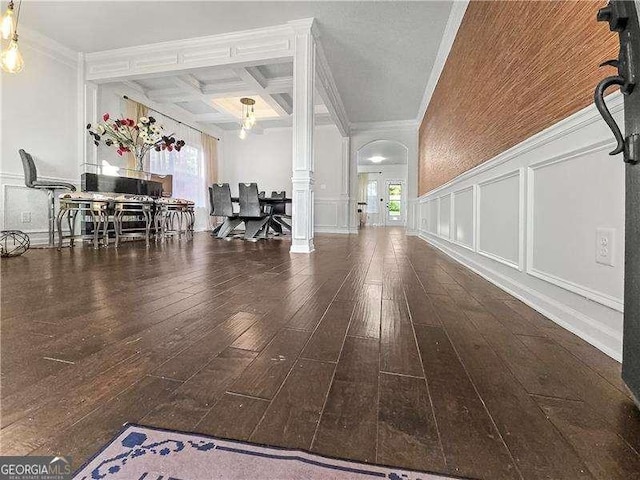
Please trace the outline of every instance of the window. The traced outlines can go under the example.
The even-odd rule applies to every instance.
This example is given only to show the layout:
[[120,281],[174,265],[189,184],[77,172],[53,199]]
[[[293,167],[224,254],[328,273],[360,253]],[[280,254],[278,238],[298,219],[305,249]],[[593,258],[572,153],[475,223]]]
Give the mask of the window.
[[388,212],[391,217],[400,217],[402,212],[401,211],[402,189],[402,184],[395,184],[393,183],[388,185]]
[[367,198],[367,213],[376,214],[378,213],[378,189],[377,180],[369,180],[367,184],[367,190],[366,188]]
[[172,197],[181,198],[192,200],[199,207],[205,207],[205,191],[206,191],[203,153],[201,149],[187,144],[180,152],[173,151],[171,152],[165,151],[157,152],[153,149],[150,153],[150,171],[156,174],[164,175],[173,174],[173,188]]

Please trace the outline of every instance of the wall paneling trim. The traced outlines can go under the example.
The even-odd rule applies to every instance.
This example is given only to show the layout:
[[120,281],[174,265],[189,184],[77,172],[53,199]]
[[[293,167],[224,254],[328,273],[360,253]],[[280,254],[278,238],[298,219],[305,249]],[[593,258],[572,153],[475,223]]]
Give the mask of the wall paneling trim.
[[[624,259],[624,165],[620,155],[613,157],[607,155],[614,143],[609,130],[592,104],[489,160],[463,173],[419,198],[416,211],[420,237],[485,278],[619,361],[622,354],[622,299]],[[614,230],[613,266],[596,263],[596,232],[600,227]],[[623,115],[623,98],[618,92],[606,98],[615,119],[621,123]],[[450,215],[449,224],[442,216]]]

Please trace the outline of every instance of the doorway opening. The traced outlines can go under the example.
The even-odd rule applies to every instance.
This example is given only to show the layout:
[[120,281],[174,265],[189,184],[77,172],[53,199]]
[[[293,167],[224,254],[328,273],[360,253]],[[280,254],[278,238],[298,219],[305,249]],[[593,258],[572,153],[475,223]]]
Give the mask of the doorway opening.
[[361,214],[360,226],[404,226],[406,222],[406,184],[408,172],[408,148],[402,143],[392,140],[380,139],[368,143],[357,150],[358,196],[358,203]]

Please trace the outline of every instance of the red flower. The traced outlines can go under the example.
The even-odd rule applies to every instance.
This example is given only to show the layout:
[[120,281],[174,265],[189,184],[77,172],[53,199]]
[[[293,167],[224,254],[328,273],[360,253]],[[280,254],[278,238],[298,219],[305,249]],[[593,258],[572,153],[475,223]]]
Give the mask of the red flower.
[[123,155],[123,151],[120,149],[118,149],[117,152],[118,155],[121,156]]
[[106,121],[104,122],[108,121],[110,117],[108,113],[105,113],[102,118],[103,118],[103,121]]

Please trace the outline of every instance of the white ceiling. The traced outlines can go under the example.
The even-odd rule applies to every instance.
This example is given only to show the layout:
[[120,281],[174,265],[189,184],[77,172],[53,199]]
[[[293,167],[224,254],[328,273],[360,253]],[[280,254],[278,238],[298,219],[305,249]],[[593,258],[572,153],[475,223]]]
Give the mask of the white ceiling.
[[[350,121],[356,123],[415,119],[439,46],[452,5],[452,1],[390,2],[331,2],[327,1],[301,2],[197,2],[176,0],[171,2],[142,1],[114,2],[92,1],[77,2],[59,1],[26,1],[22,7],[21,22],[43,34],[77,51],[90,52],[282,24],[290,20],[313,17],[317,20],[323,46]],[[273,71],[276,78],[287,72]],[[262,72],[268,78],[269,72]]]
[[[396,141],[384,140],[377,140],[366,145],[359,149],[357,153],[357,161],[358,165],[378,165],[401,164],[407,164],[408,160],[408,150],[406,146]],[[379,161],[372,161],[371,158],[379,157]]]

